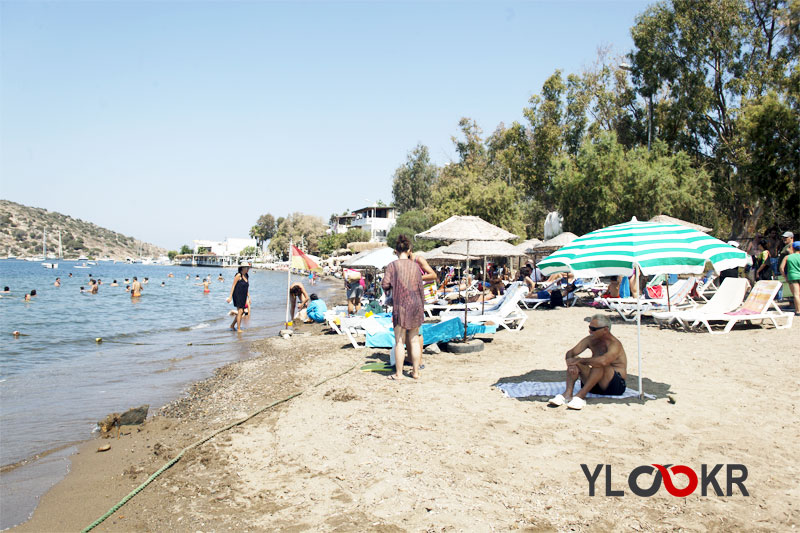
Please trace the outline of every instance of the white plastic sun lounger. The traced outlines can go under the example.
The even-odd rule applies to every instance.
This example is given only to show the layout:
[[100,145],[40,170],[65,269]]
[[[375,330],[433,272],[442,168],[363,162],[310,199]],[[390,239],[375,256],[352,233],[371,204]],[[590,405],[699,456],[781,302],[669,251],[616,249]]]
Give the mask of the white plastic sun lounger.
[[749,282],[744,278],[726,278],[721,285],[707,303],[695,309],[657,312],[652,315],[659,327],[677,324],[686,328],[685,321],[694,321],[699,316],[713,316],[734,311],[741,306],[744,300]]
[[643,313],[657,311],[662,311],[668,308],[676,308],[696,305],[689,297],[689,293],[697,280],[693,277],[684,280],[680,280],[671,286],[670,291],[669,306],[666,298],[656,299],[642,299],[638,302],[636,298],[615,298],[595,299],[596,302],[605,303],[609,309],[617,312],[624,321],[631,322],[635,321],[637,312]]
[[[729,333],[736,324],[742,322],[748,322],[753,323],[758,321],[762,324],[767,320],[777,329],[791,328],[794,315],[781,310],[775,301],[775,297],[781,285],[781,281],[773,280],[763,280],[756,283],[742,306],[735,311],[726,313],[703,313],[689,314],[680,318],[680,322],[686,329],[695,329],[704,326],[710,334],[720,334]],[[711,322],[721,323],[725,326],[722,331],[713,331]],[[783,324],[779,325],[779,319]]]
[[[519,302],[523,296],[527,293],[527,287],[517,285],[511,290],[507,290],[503,300],[497,308],[491,310],[487,307],[483,313],[468,311],[467,320],[472,323],[481,324],[491,323],[509,329],[520,330],[527,319],[527,315],[518,307]],[[445,312],[440,315],[441,320],[445,320],[456,316],[460,316],[464,313],[463,308],[459,311],[449,311]]]

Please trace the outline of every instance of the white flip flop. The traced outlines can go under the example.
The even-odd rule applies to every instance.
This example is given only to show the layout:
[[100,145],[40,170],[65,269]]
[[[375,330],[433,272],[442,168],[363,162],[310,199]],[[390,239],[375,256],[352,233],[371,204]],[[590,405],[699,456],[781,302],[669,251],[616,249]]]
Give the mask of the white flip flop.
[[576,396],[571,399],[569,403],[567,403],[567,409],[580,410],[586,405],[586,401],[581,398]]
[[559,394],[552,398],[548,401],[548,405],[557,407],[563,405],[567,402],[562,394]]

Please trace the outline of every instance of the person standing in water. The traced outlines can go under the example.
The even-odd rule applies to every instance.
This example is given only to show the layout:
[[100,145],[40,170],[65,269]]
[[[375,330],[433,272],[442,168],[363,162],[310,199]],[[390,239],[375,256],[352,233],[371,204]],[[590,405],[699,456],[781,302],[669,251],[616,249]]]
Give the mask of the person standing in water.
[[243,314],[248,302],[249,290],[249,278],[248,274],[249,268],[248,264],[238,267],[238,272],[234,278],[230,294],[226,301],[233,304],[236,309],[236,314],[230,328],[237,331],[242,331],[241,322]]
[[138,280],[136,276],[134,276],[133,281],[131,285],[130,293],[132,298],[139,297],[141,296],[142,286]]
[[61,285],[60,277],[57,277],[54,283],[55,288],[56,287],[60,287]]

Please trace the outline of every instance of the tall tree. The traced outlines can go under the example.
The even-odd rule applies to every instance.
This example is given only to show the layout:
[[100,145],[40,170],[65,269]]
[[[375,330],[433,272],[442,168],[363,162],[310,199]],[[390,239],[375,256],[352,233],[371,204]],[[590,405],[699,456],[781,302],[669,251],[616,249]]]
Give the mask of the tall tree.
[[637,147],[628,151],[618,142],[614,132],[603,132],[593,141],[585,141],[577,157],[564,154],[557,161],[555,167],[555,191],[566,230],[580,234],[613,224],[624,222],[635,216],[640,220],[646,220],[658,214],[665,214],[713,226],[716,222],[708,177],[704,171],[694,169],[686,153],[670,155],[664,142],[654,143],[652,152],[643,147]]
[[250,237],[256,239],[259,247],[266,241],[272,238],[277,230],[275,218],[270,214],[266,214],[259,217],[255,225],[251,228],[249,233]]
[[425,145],[419,144],[408,153],[406,162],[396,169],[393,180],[392,193],[395,207],[401,212],[424,208],[429,200],[431,187],[437,179],[437,167],[431,163],[428,149]]
[[[673,150],[684,150],[694,158],[696,164],[708,168],[715,186],[715,197],[732,221],[732,235],[752,233],[764,211],[763,198],[776,193],[772,187],[763,188],[761,181],[751,173],[755,169],[753,155],[765,152],[751,143],[759,139],[769,141],[761,135],[751,135],[743,131],[739,117],[749,102],[761,102],[769,92],[774,91],[778,102],[788,102],[791,97],[784,82],[797,68],[797,55],[792,53],[792,28],[796,26],[796,0],[717,0],[703,4],[701,9],[693,0],[674,0],[653,5],[639,17],[632,31],[635,47],[631,55],[634,79],[640,92],[648,98],[659,98],[654,108],[659,138],[664,139]],[[779,169],[789,179],[798,179],[789,168]],[[778,129],[789,131],[792,124],[781,124]]]

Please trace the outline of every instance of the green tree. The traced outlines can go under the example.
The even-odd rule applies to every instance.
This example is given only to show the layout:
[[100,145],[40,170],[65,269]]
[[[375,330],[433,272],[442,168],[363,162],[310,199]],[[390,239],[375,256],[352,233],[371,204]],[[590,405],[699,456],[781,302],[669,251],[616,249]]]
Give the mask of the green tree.
[[180,255],[184,255],[193,254],[193,250],[190,246],[186,245],[182,245],[180,251]]
[[259,247],[262,243],[272,238],[275,234],[277,230],[276,219],[270,214],[266,214],[260,216],[254,226],[250,230],[248,235],[256,240]]
[[285,218],[280,217],[277,231],[270,241],[269,248],[274,255],[284,258],[288,256],[288,247],[290,239],[299,247],[304,244],[307,252],[314,253],[319,251],[319,242],[325,235],[326,227],[321,218],[315,216],[298,213],[291,214]]
[[[704,4],[701,10],[693,0],[673,0],[656,4],[641,14],[631,31],[635,47],[631,55],[634,81],[641,94],[655,103],[653,109],[654,134],[666,141],[672,152],[683,150],[693,158],[695,166],[707,168],[713,181],[716,202],[732,221],[731,234],[738,236],[759,226],[764,209],[764,199],[777,193],[773,186],[764,188],[758,167],[762,163],[772,164],[783,158],[774,151],[777,146],[773,139],[758,133],[758,120],[753,120],[755,115],[777,109],[771,105],[752,110],[744,122],[740,118],[749,104],[760,106],[771,90],[776,94],[775,101],[790,105],[798,84],[787,83],[797,72],[797,41],[798,9],[796,0],[720,0]],[[791,117],[782,112],[773,117],[789,121],[775,126],[782,131],[792,131]],[[792,180],[791,169],[777,164],[776,169]]]
[[428,214],[424,211],[420,210],[413,210],[402,213],[398,218],[395,225],[389,232],[387,236],[387,245],[392,248],[395,247],[398,236],[402,234],[406,235],[413,241],[412,245],[414,250],[419,251],[426,251],[434,248],[439,245],[437,242],[426,240],[414,240],[414,236],[419,233],[428,229],[433,225]]
[[627,151],[617,141],[615,132],[604,132],[594,141],[585,141],[576,158],[563,154],[555,164],[555,190],[559,211],[564,218],[564,229],[579,235],[606,226],[627,221],[634,217],[642,221],[659,214],[664,214],[713,226],[718,223],[715,217],[708,174],[692,166],[690,157],[685,153],[669,154],[665,142],[655,143],[652,152],[641,146]]
[[364,230],[355,228],[349,228],[346,233],[336,234],[328,234],[319,239],[319,252],[323,254],[330,254],[339,249],[344,248],[351,242],[368,242],[370,239],[370,233]]
[[406,211],[424,208],[429,200],[431,187],[437,179],[437,167],[431,163],[428,148],[419,143],[412,151],[408,153],[406,162],[395,170],[393,181],[392,192],[394,205],[401,213]]
[[174,260],[176,256],[177,256],[179,252],[175,250],[170,250],[167,255],[169,260]]
[[252,257],[257,255],[258,250],[256,247],[252,246],[247,246],[240,251],[239,256],[244,257]]

